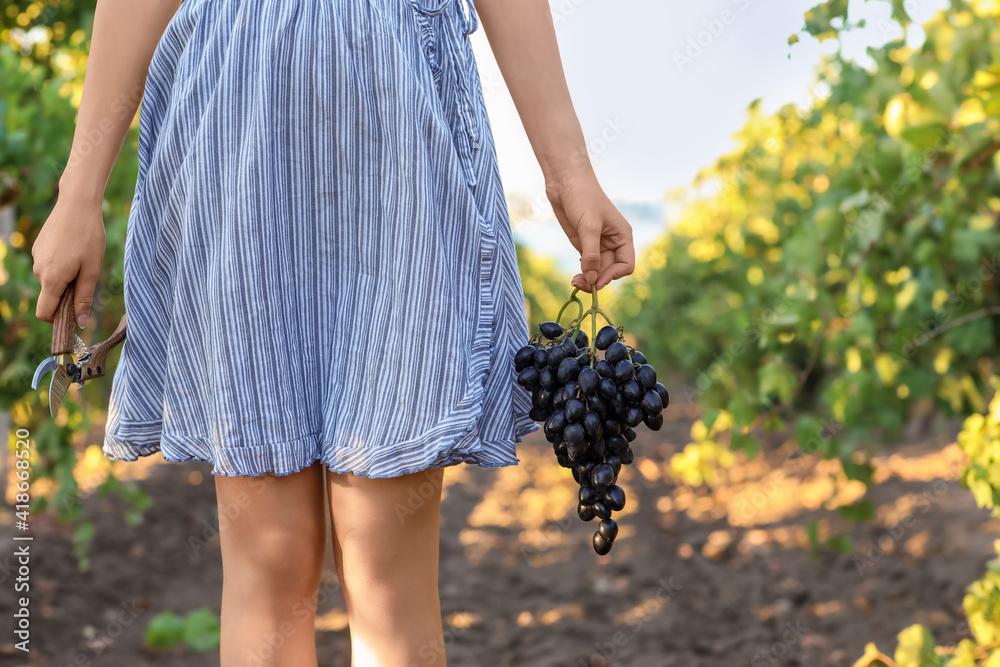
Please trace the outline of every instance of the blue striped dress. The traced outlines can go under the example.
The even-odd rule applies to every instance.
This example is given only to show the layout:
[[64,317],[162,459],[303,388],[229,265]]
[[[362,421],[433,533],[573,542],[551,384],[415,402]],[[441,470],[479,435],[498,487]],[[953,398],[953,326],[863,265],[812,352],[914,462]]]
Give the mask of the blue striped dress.
[[469,36],[479,26],[472,0],[183,0],[152,56],[140,112],[139,168],[125,244],[123,289],[129,329],[113,379],[103,452],[111,460],[132,460],[160,451],[167,461],[211,461],[215,476],[287,475],[321,460],[333,472],[385,478],[464,462],[486,467],[516,465],[515,442],[540,427],[527,416],[531,396],[516,383],[511,357],[528,339],[522,289],[491,130]]

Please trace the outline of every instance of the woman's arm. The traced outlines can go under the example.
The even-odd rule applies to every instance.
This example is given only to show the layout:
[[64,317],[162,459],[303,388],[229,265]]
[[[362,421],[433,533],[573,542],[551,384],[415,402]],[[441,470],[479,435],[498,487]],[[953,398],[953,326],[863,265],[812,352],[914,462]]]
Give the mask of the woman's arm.
[[75,311],[79,326],[83,327],[89,314],[105,248],[102,202],[106,185],[142,97],[149,63],[166,27],[182,0],[97,0],[91,44],[75,131],[67,164],[59,180],[57,201],[32,247],[35,275],[42,285],[36,308],[36,318],[51,322],[59,299],[69,282],[76,279]]
[[581,272],[573,280],[573,285],[584,291],[602,288],[615,279],[631,274],[634,269],[634,252],[631,227],[603,191],[596,179],[580,124],[573,107],[563,70],[548,0],[476,0],[477,12],[545,179],[545,190],[557,218],[570,240],[581,254]]

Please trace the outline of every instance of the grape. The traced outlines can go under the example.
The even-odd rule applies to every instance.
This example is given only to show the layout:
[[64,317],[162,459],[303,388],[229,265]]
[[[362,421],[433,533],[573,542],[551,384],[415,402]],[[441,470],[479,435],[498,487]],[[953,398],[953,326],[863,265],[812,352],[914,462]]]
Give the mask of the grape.
[[603,378],[598,385],[597,391],[598,395],[608,400],[614,399],[617,393],[617,389],[614,380],[607,378]]
[[529,367],[520,372],[517,378],[517,382],[522,386],[526,388],[530,388],[539,381],[539,373],[537,369],[533,367]]
[[565,412],[561,410],[555,412],[547,419],[543,428],[546,434],[554,434],[562,432],[566,426]]
[[597,532],[606,540],[610,543],[614,541],[618,533],[618,527],[617,522],[613,519],[605,519],[600,522]]
[[641,387],[646,390],[653,390],[656,384],[657,384],[655,371],[651,365],[647,364],[643,364],[636,369],[635,374],[637,380]]
[[625,399],[622,392],[616,392],[615,398],[611,400],[610,404],[610,408],[617,414],[621,414],[625,410],[626,404]]
[[605,505],[602,501],[599,500],[593,503],[595,514],[599,517],[603,519],[610,519],[612,514],[611,513],[611,509]]
[[584,442],[585,438],[585,432],[583,426],[578,423],[574,423],[567,426],[563,429],[563,438],[570,444],[578,444]]
[[641,351],[636,350],[631,353],[631,358],[634,363],[642,365],[647,363],[646,357]]
[[515,356],[514,361],[515,370],[519,372],[534,364],[534,355],[537,349],[532,345],[527,345],[518,350]]
[[578,515],[583,521],[588,522],[594,519],[596,515],[595,508],[591,505],[586,505],[582,503],[578,505]]
[[591,441],[598,439],[602,434],[602,422],[599,416],[594,412],[588,410],[584,414],[581,420],[586,434]]
[[567,447],[567,452],[569,461],[575,464],[577,462],[583,459],[587,452],[588,452],[589,446],[586,440],[578,443],[569,443]]
[[612,548],[612,543],[606,540],[599,532],[595,532],[593,538],[593,547],[596,553],[602,556],[608,554]]
[[589,455],[593,458],[600,460],[605,456],[606,448],[606,444],[603,438],[598,438],[589,449]]
[[642,409],[635,405],[629,405],[626,410],[625,415],[625,422],[631,427],[637,426],[642,420],[644,416]]
[[613,370],[613,366],[605,359],[601,359],[595,364],[594,369],[601,378],[613,378],[614,373]]
[[620,435],[613,435],[605,439],[607,446],[607,450],[610,454],[615,455],[620,457],[623,452],[629,447],[628,443],[624,437]]
[[615,342],[609,346],[605,354],[605,358],[610,364],[614,365],[623,360],[627,360],[628,355],[628,351],[624,343],[620,342]]
[[579,503],[585,505],[592,505],[601,497],[595,489],[588,485],[581,485],[579,495]]
[[622,434],[625,438],[627,442],[631,442],[635,440],[637,433],[629,426]]
[[623,359],[615,364],[614,369],[614,379],[618,384],[622,384],[626,382],[634,376],[634,370],[631,362],[627,359]]
[[663,405],[659,395],[654,391],[650,390],[643,395],[640,406],[647,415],[652,416],[659,415],[663,409]]
[[553,408],[557,410],[564,408],[567,400],[566,397],[565,387],[561,387],[557,389],[554,395],[552,404]]
[[580,371],[579,365],[572,359],[564,359],[559,365],[556,375],[557,381],[563,384],[576,379]]
[[[564,409],[567,421],[573,423],[582,421],[586,408],[582,400],[576,398],[572,398],[567,401]],[[657,395],[657,401],[659,400]]]
[[540,324],[540,330],[543,336],[551,340],[556,338],[563,333],[563,327],[556,322],[548,321]]
[[604,419],[606,416],[608,406],[607,402],[598,395],[589,399],[589,406],[591,410],[598,414],[600,418]]
[[541,387],[548,389],[556,386],[556,377],[554,372],[550,368],[546,367],[538,374],[538,382]]
[[584,480],[589,479],[589,475],[595,464],[591,462],[589,463],[578,465],[573,468],[573,477],[577,483],[582,483]]
[[626,501],[624,490],[619,486],[614,483],[607,488],[603,495],[603,502],[614,511],[620,511],[625,507]]
[[657,431],[662,427],[663,421],[663,416],[661,412],[659,414],[647,416],[643,421],[650,430]]
[[600,377],[594,369],[587,367],[581,369],[577,379],[581,390],[585,395],[591,395],[595,392],[600,381]]
[[622,388],[622,392],[626,400],[630,402],[635,402],[639,400],[643,397],[643,392],[638,382],[634,379],[629,379]]
[[551,406],[554,392],[549,388],[542,388],[535,394],[535,404],[543,408]]
[[[615,455],[608,455],[605,460],[606,463],[611,466],[614,471],[616,479],[621,469],[622,465],[621,461],[619,457]],[[579,479],[576,480],[579,482]]]
[[666,389],[662,384],[658,382],[654,388],[654,391],[660,396],[664,410],[669,404],[669,397],[668,393]]
[[618,332],[616,328],[610,325],[605,325],[598,333],[595,339],[597,349],[602,350],[607,350],[609,346],[618,340]]
[[554,371],[558,368],[561,362],[568,356],[565,349],[560,346],[556,346],[549,348],[547,355],[547,366]]
[[614,482],[614,472],[610,465],[603,463],[596,466],[591,472],[590,479],[592,486],[601,492]]
[[548,353],[546,349],[539,349],[535,351],[534,360],[534,366],[539,369],[544,368],[546,365],[547,355]]
[[574,340],[577,347],[580,348],[585,348],[589,347],[589,340],[587,335],[581,328],[577,333]]
[[577,347],[571,338],[568,337],[563,341],[562,346],[565,350],[568,356],[573,357],[577,354]]

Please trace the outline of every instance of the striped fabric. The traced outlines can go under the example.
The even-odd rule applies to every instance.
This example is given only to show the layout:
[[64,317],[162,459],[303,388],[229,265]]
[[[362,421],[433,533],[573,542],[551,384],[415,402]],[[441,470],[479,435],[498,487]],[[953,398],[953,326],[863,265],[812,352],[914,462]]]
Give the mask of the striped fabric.
[[140,113],[139,173],[127,231],[123,289],[130,327],[113,380],[104,451],[111,460],[133,460],[160,450],[169,461],[212,461],[215,476],[287,475],[320,460],[335,472],[386,478],[462,462],[488,467],[517,464],[515,443],[539,426],[529,419],[530,397],[515,381],[511,356],[528,338],[522,291],[494,145],[469,36],[479,25],[471,0],[184,0],[153,54]]

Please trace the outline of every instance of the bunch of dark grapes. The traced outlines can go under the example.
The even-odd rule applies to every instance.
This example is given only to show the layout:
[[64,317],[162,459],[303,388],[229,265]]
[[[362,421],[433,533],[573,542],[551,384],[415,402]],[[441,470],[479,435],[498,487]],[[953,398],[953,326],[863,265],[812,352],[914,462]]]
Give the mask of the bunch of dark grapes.
[[[543,432],[552,445],[559,465],[572,469],[573,478],[580,484],[578,514],[584,522],[599,518],[600,523],[593,537],[593,547],[599,555],[609,554],[618,532],[618,526],[612,515],[626,506],[624,490],[616,483],[622,466],[633,463],[634,457],[630,444],[637,436],[635,429],[641,422],[653,431],[660,430],[669,400],[667,389],[656,378],[656,372],[641,352],[625,344],[620,329],[608,324],[598,332],[592,346],[583,330],[548,321],[540,325],[541,334],[517,352],[514,360],[518,383],[532,393],[531,419],[544,423]],[[597,354],[598,350],[605,352],[603,359]]]

